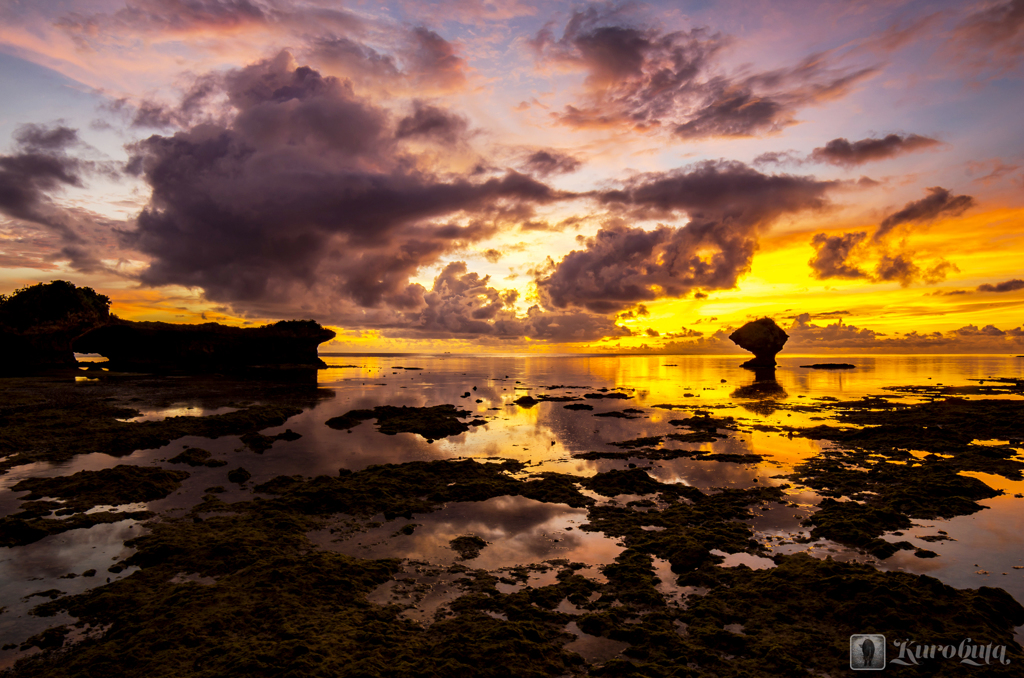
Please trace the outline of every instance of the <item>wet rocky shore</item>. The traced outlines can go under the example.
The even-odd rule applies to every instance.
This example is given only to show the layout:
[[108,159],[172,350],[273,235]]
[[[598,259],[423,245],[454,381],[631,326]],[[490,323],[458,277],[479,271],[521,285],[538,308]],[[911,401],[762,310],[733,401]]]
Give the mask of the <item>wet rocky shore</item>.
[[[8,582],[9,600],[0,617],[9,676],[149,675],[835,675],[848,668],[851,633],[879,633],[927,644],[966,639],[1006,648],[1006,658],[1020,659],[1014,628],[1024,624],[1020,601],[988,576],[965,588],[887,565],[905,554],[920,562],[940,562],[955,538],[942,522],[987,510],[984,501],[1007,495],[991,478],[1020,483],[1024,464],[1022,382],[1011,377],[953,386],[892,387],[854,400],[780,396],[784,388],[732,388],[740,396],[714,400],[687,386],[678,402],[650,402],[631,386],[546,384],[501,373],[449,402],[349,407],[348,392],[309,380],[191,379],[84,369],[2,380],[0,542],[8,562],[33,559],[30,549],[87,549],[92,533],[119,528],[105,568],[87,560],[49,562],[46,575]],[[566,427],[606,426],[588,439],[590,450],[552,438],[547,450],[505,431],[502,444],[483,444],[488,431],[529,416],[556,419]],[[381,362],[345,381],[389,379],[429,392],[440,377]],[[795,461],[741,443],[751,434],[818,447]],[[375,382],[358,381],[352,406],[381,400],[366,393]],[[986,675],[1016,675],[1018,664],[989,664]],[[958,662],[931,662],[936,676],[963,670]],[[363,447],[366,458],[351,464],[345,449]],[[752,478],[719,484],[721,478],[754,470]],[[705,486],[692,470],[714,468]],[[199,417],[181,413],[181,402],[192,402]],[[445,376],[452,383],[465,381],[454,369]]]

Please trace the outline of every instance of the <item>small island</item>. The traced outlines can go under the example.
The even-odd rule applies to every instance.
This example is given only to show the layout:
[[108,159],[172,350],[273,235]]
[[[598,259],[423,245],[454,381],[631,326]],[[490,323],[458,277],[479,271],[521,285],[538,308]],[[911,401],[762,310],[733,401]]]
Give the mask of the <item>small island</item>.
[[800,368],[827,370],[840,370],[855,369],[857,365],[846,363],[815,363],[817,364],[805,365],[801,365]]

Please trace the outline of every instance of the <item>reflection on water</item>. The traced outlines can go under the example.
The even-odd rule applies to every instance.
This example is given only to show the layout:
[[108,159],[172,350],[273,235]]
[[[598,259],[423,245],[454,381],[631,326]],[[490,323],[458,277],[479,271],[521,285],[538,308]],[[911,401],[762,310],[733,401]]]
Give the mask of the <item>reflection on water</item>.
[[565,645],[565,649],[580,654],[587,662],[599,664],[603,663],[618,655],[629,646],[628,643],[585,633],[577,626],[576,622],[571,622],[566,626],[566,630],[578,637],[575,640]]
[[432,513],[414,515],[412,519],[398,519],[368,530],[334,540],[328,528],[311,534],[310,538],[324,547],[361,558],[403,558],[439,565],[450,565],[463,560],[450,546],[451,540],[459,536],[474,535],[488,542],[479,554],[466,563],[475,568],[494,569],[559,559],[594,564],[612,562],[623,548],[601,533],[579,531],[579,525],[587,523],[587,511],[562,504],[545,503],[517,496],[500,496],[485,501],[455,503]]
[[119,421],[133,422],[159,421],[174,417],[196,417],[218,415],[238,411],[238,407],[226,407],[206,408],[195,405],[180,405],[180,406],[150,409],[140,409],[138,416],[123,419]]
[[[819,454],[828,443],[792,436],[785,426],[815,427],[826,419],[818,407],[825,399],[850,401],[881,393],[900,402],[919,402],[921,395],[882,391],[893,386],[971,385],[975,379],[1023,376],[1024,360],[998,356],[843,356],[857,368],[843,371],[811,370],[799,366],[831,359],[781,356],[777,370],[753,373],[740,367],[743,356],[326,356],[329,367],[318,373],[320,391],[309,398],[302,413],[263,433],[269,437],[290,428],[302,438],[278,441],[260,455],[245,446],[236,435],[211,440],[191,436],[119,459],[102,454],[83,455],[66,462],[15,468],[0,480],[3,489],[29,476],[51,476],[132,463],[183,469],[166,461],[188,446],[205,449],[227,466],[187,468],[191,476],[175,494],[147,505],[154,512],[181,511],[198,503],[208,487],[223,487],[222,499],[229,502],[252,497],[252,487],[278,475],[313,476],[385,463],[460,458],[520,460],[529,473],[555,471],[583,476],[637,465],[663,483],[680,483],[706,490],[779,485],[798,463]],[[407,578],[420,587],[414,595],[392,581],[373,594],[379,603],[400,598],[415,602],[406,615],[423,622],[457,592],[440,569],[462,562],[448,542],[472,533],[488,543],[466,566],[491,570],[555,559],[586,563],[596,577],[598,566],[612,562],[624,547],[601,533],[580,531],[587,511],[518,497],[498,497],[482,502],[452,504],[436,512],[388,522],[351,534],[323,530],[309,535],[322,546],[360,557],[403,557],[413,564]],[[994,477],[982,479],[1007,494],[981,502],[987,510],[946,521],[927,521],[900,538],[940,554],[940,558],[920,559],[902,551],[879,566],[929,574],[958,587],[1000,586],[1024,602],[1024,572],[1019,539],[1024,527],[1020,485]],[[0,636],[19,642],[31,634],[28,593],[56,588],[69,595],[106,581],[108,566],[125,555],[123,542],[141,530],[127,521],[59,534],[28,546],[0,549],[0,603],[9,609],[0,618]],[[417,434],[382,435],[372,419],[343,432],[326,427],[325,421],[352,410],[387,405],[427,406],[452,403],[486,422],[464,433],[429,443]],[[801,522],[816,509],[820,496],[795,484],[787,490],[786,503],[765,505],[750,522],[757,538],[771,553],[809,552],[817,556],[864,560],[865,556],[826,541],[808,544],[793,541],[807,533]],[[222,397],[187,402],[139,402],[140,421],[235,411]],[[611,443],[662,436],[659,450],[700,451],[707,458],[578,458],[585,453],[621,453],[624,448]],[[732,416],[734,425],[714,442],[674,442],[666,437],[684,430],[687,419],[705,414],[720,420]],[[603,661],[622,650],[569,628],[578,638],[569,648]],[[664,560],[654,559],[662,590],[677,604],[685,602]],[[768,558],[728,553],[726,566],[771,567]],[[23,495],[0,489],[0,513],[16,512]],[[245,487],[227,480],[227,471],[242,466],[253,475]],[[752,455],[763,460],[719,461],[714,455]],[[950,540],[931,543],[917,538],[945,530]],[[525,408],[512,402],[526,394],[542,402]],[[61,578],[92,568],[100,573],[94,578]],[[542,585],[550,571],[533,572],[529,585]],[[523,584],[498,584],[510,591]],[[626,398],[607,397],[616,390]],[[593,409],[566,409],[583,404]]]
[[[139,568],[133,567],[114,573],[107,571],[113,564],[130,556],[135,551],[124,546],[124,541],[143,535],[143,528],[133,519],[115,523],[103,524],[50,536],[27,546],[0,548],[0,627],[1,644],[18,644],[52,626],[75,621],[65,614],[44,618],[29,614],[33,607],[54,597],[77,594],[110,581],[127,577]],[[0,650],[0,669],[8,666],[25,654],[16,649]]]

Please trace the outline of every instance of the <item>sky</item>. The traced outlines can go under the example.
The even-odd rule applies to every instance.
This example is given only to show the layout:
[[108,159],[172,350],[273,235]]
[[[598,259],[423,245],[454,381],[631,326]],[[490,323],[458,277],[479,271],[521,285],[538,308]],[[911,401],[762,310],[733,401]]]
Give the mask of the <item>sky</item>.
[[462,0],[371,3],[312,0],[0,0],[0,293],[59,278],[108,294],[124,319],[252,325],[292,318],[312,318],[339,332],[322,350],[364,352],[572,352],[735,353],[727,334],[752,318],[772,316],[791,336],[787,351],[809,353],[1024,353],[1024,0],[557,2]]

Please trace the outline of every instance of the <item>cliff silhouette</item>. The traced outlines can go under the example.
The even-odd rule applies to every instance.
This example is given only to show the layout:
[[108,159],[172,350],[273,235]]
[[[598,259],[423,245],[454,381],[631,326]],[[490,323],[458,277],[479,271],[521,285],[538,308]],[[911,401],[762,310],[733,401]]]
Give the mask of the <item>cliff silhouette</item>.
[[194,325],[128,321],[111,314],[109,298],[87,287],[77,287],[68,281],[58,280],[17,290],[9,296],[0,294],[0,347],[6,359],[0,369],[5,374],[31,373],[42,369],[77,366],[74,353],[97,353],[108,358],[112,369],[126,370],[187,371],[235,370],[255,367],[279,367],[318,368],[325,365],[316,352],[319,344],[332,339],[336,333],[311,320],[290,320],[253,328],[241,328],[212,323]]

